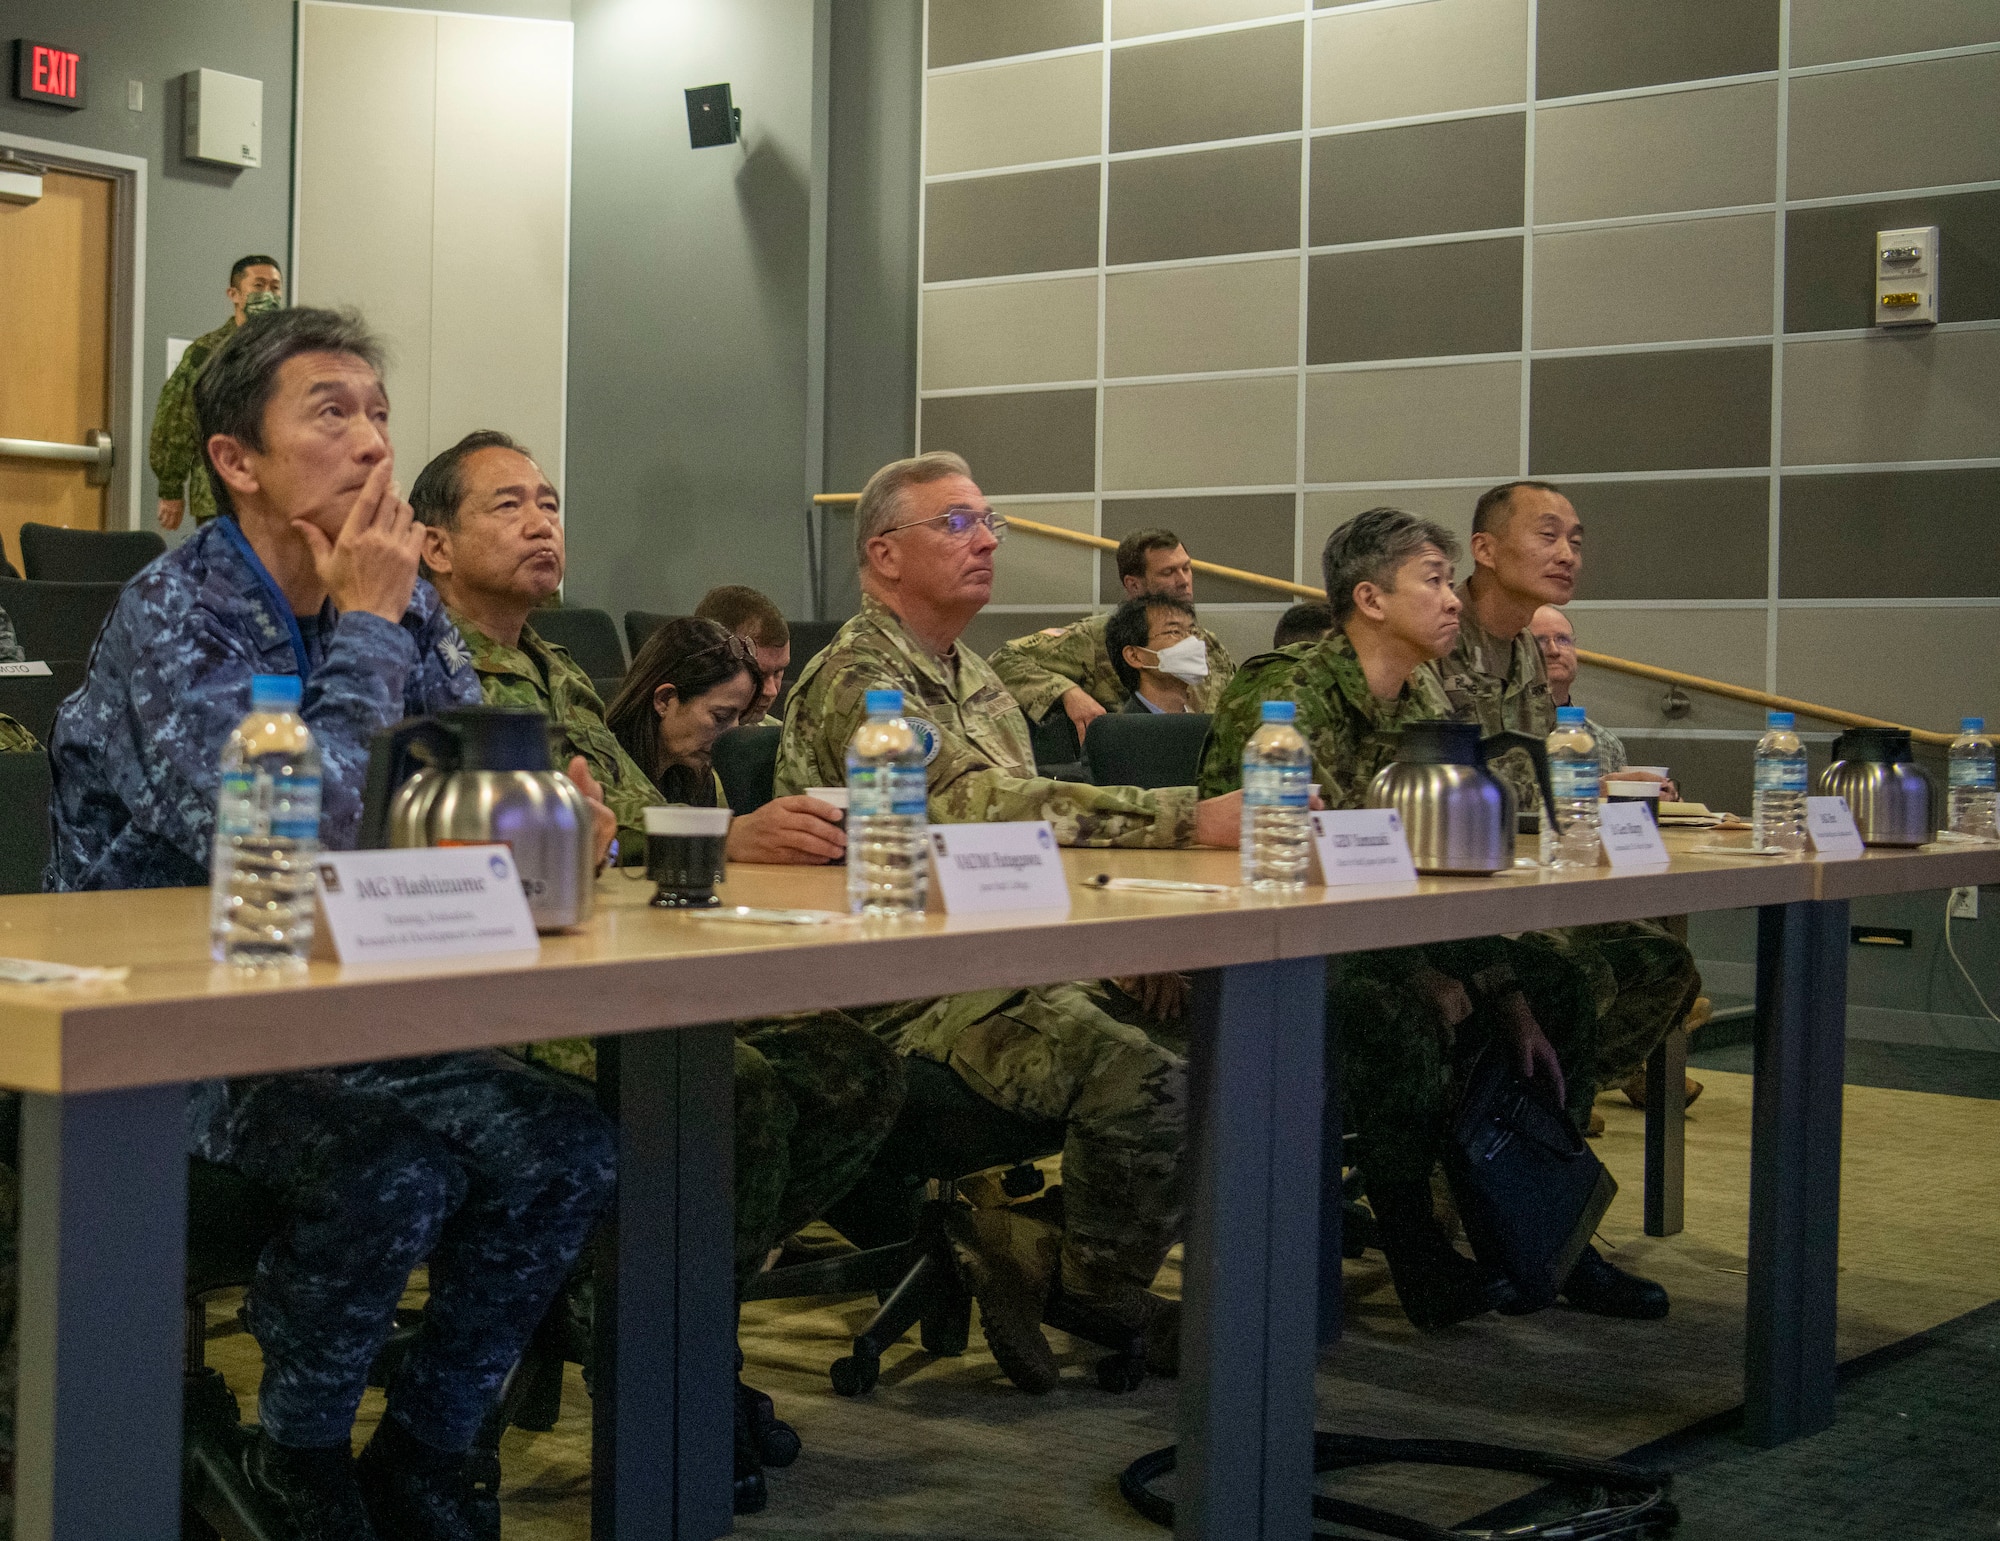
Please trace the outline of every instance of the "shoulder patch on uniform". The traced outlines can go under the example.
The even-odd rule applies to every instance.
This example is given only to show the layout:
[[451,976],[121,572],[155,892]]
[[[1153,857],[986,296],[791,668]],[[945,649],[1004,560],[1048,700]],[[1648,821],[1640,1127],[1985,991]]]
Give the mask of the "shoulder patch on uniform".
[[448,673],[452,675],[459,674],[472,663],[471,653],[455,629],[448,632],[437,641],[436,650]]
[[927,767],[936,759],[941,747],[941,735],[936,725],[923,717],[905,714],[905,719],[921,739],[924,749],[924,763]]
[[1040,630],[1039,635],[1052,638],[1061,637],[1067,632],[1068,628],[1064,627],[1047,627]]

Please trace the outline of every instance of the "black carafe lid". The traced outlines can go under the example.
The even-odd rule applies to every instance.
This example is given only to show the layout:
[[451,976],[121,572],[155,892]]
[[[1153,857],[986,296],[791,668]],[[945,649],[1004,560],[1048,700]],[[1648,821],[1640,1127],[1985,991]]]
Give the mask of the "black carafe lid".
[[1479,724],[1429,719],[1409,722],[1402,731],[1397,753],[1398,762],[1410,764],[1443,764],[1474,765],[1480,763],[1480,729]]
[[544,713],[532,708],[475,705],[457,708],[441,715],[460,742],[459,768],[467,771],[522,772],[550,772],[553,768],[549,744],[548,724]]
[[1845,730],[1836,740],[1832,749],[1832,758],[1836,761],[1892,764],[1910,761],[1914,754],[1909,730],[1887,728],[1855,727]]

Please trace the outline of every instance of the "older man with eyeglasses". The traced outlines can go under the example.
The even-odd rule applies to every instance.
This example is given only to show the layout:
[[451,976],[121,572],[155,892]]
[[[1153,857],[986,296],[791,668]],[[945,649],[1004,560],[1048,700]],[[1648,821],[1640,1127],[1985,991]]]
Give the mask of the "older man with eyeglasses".
[[[948,1065],[984,1098],[1029,1120],[1065,1123],[1063,1229],[1006,1209],[960,1210],[956,1238],[995,1358],[1017,1386],[1039,1392],[1057,1385],[1057,1366],[1040,1324],[1056,1299],[1146,1336],[1148,1364],[1162,1374],[1178,1368],[1178,1307],[1149,1288],[1179,1230],[1186,1109],[1185,1061],[1137,1027],[1107,1013],[1108,993],[1094,983],[994,991],[886,1006],[858,1013],[901,1052]],[[957,454],[933,452],[886,466],[869,480],[856,511],[856,551],[863,597],[860,611],[802,672],[789,698],[775,782],[781,794],[845,781],[845,747],[864,715],[867,690],[897,687],[926,746],[930,820],[947,823],[1047,819],[1065,845],[1143,847],[1237,844],[1241,794],[1202,801],[1193,787],[1153,790],[1054,781],[1036,776],[1025,717],[990,665],[959,640],[991,595],[995,558],[1006,529]]]

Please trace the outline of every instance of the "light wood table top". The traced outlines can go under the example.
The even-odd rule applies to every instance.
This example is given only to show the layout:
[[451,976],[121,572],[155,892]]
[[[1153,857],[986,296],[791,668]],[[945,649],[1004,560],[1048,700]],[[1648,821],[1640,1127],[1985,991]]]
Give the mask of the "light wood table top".
[[[1075,896],[1072,914],[923,918],[787,928],[712,922],[649,907],[650,885],[611,874],[599,882],[597,914],[577,933],[544,938],[540,953],[357,968],[316,961],[300,974],[243,977],[207,961],[205,889],[0,897],[0,955],[132,969],[126,981],[96,986],[0,986],[0,1086],[46,1092],[81,1092],[278,1071],[565,1036],[692,1025],[819,1007],[855,1006],[975,989],[1228,965],[1619,919],[2000,881],[2000,849],[1930,854],[1879,851],[1853,862],[1780,861],[1689,852],[1714,836],[1670,834],[1671,868],[1643,873],[1514,871],[1487,878],[1420,878],[1416,884],[1308,890],[1295,896],[1171,896],[1078,887],[1096,873],[1234,883],[1236,852],[1065,851]],[[721,894],[728,904],[842,910],[844,869],[733,866]]]

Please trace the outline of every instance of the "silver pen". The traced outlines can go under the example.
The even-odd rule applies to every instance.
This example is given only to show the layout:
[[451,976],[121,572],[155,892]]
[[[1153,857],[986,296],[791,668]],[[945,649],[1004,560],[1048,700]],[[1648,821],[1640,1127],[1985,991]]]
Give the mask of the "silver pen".
[[1107,873],[1099,873],[1089,879],[1087,885],[1102,889],[1111,889],[1131,891],[1212,895],[1225,895],[1235,892],[1235,886],[1137,877],[1114,877]]

